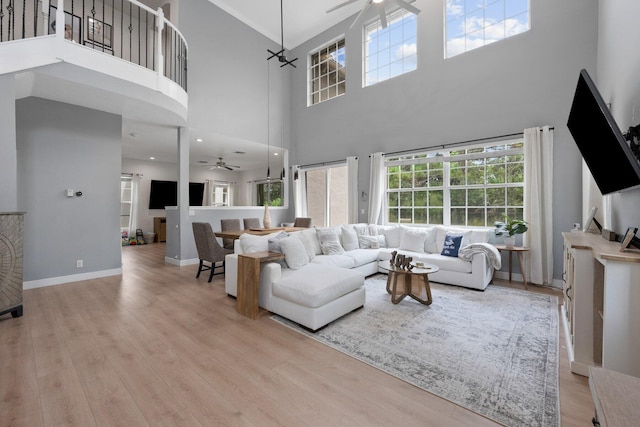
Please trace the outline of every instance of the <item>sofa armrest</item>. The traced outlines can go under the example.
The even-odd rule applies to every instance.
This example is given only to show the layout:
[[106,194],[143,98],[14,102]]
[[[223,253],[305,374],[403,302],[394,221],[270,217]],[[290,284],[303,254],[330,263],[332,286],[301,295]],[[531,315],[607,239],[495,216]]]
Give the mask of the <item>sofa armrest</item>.
[[472,257],[471,264],[472,262],[472,280],[474,288],[481,289],[485,289],[491,281],[493,274],[493,267],[491,266],[487,257],[484,253],[475,253]]

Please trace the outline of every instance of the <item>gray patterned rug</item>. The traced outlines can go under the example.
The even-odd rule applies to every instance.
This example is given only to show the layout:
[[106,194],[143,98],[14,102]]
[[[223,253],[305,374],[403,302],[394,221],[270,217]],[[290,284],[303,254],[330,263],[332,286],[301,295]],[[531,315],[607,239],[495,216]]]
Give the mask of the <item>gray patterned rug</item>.
[[336,349],[416,386],[507,426],[560,426],[558,383],[558,322],[556,297],[494,286],[489,286],[484,292],[451,286],[432,284],[433,304],[426,307],[409,298],[394,306],[385,290],[386,275],[377,275],[365,281],[367,296],[364,308],[337,320],[315,334],[310,333],[289,321],[274,315],[273,319]]

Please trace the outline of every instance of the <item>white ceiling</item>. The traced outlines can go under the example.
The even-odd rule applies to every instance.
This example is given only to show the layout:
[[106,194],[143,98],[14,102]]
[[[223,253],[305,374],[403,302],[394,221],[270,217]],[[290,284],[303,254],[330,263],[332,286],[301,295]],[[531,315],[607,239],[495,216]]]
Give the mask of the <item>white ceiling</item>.
[[[368,0],[360,0],[327,14],[326,11],[346,1],[344,0],[283,0],[284,46],[289,50],[294,48],[333,26],[352,15],[358,13]],[[280,0],[209,0],[209,1],[262,34],[280,44],[281,40],[280,21]]]

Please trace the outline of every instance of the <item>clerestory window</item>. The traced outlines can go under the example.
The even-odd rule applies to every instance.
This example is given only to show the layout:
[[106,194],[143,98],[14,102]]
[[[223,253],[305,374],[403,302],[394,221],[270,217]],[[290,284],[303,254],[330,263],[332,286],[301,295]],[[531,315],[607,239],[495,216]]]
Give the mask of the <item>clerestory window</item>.
[[346,90],[346,72],[345,39],[341,38],[324,46],[309,54],[309,94],[308,105],[314,105],[345,94]]

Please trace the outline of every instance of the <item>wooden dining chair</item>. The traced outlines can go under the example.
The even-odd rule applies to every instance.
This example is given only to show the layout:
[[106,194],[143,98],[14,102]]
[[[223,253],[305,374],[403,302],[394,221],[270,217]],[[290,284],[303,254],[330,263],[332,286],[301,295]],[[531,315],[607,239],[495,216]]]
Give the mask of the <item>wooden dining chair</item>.
[[312,218],[304,217],[296,217],[294,221],[293,227],[297,227],[310,228],[311,226]]
[[[202,271],[210,270],[208,282],[211,282],[214,274],[224,274],[225,259],[225,255],[233,253],[233,250],[226,249],[220,246],[210,224],[201,222],[194,222],[192,225],[193,232],[199,259],[199,266],[196,278],[199,278]],[[222,268],[222,271],[215,273],[215,268]],[[210,265],[205,265],[206,261]]]
[[[241,226],[240,219],[221,219],[221,231],[241,230]],[[225,249],[229,249],[233,250],[234,246],[234,239],[223,239],[223,246]]]
[[244,228],[245,230],[252,229],[256,229],[261,228],[260,219],[258,218],[244,218],[243,220],[244,224]]

